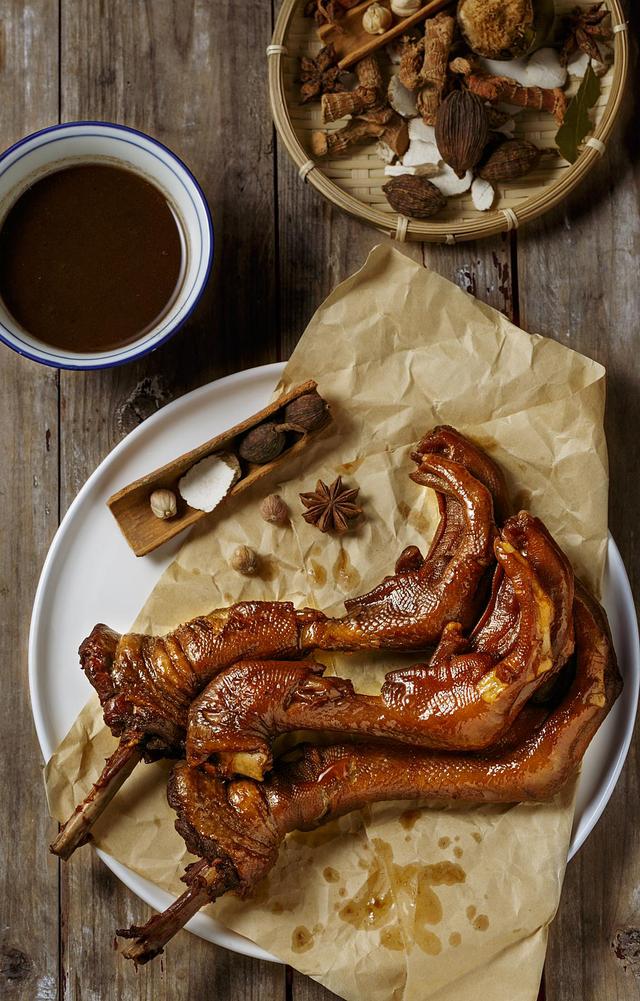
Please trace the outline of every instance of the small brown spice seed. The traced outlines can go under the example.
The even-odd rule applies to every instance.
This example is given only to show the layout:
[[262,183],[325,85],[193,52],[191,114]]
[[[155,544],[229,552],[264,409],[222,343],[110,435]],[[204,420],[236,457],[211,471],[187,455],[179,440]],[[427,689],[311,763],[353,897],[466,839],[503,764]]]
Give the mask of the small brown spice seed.
[[245,545],[237,547],[234,552],[231,561],[232,568],[238,572],[246,576],[251,576],[255,574],[258,568],[258,557],[254,550]]
[[274,460],[283,450],[286,440],[284,433],[277,428],[275,422],[266,422],[249,431],[241,440],[238,450],[240,457],[249,462],[261,465]]
[[287,404],[284,410],[284,424],[294,430],[311,431],[320,427],[326,422],[328,415],[328,408],[326,403],[318,393],[314,391],[303,395]]
[[407,174],[394,178],[385,184],[382,188],[392,208],[399,214],[419,219],[427,218],[433,215],[445,206],[447,200],[440,190],[425,177]]
[[263,519],[267,522],[276,525],[285,525],[289,520],[289,509],[285,501],[279,495],[273,494],[263,499],[260,506],[260,512]]

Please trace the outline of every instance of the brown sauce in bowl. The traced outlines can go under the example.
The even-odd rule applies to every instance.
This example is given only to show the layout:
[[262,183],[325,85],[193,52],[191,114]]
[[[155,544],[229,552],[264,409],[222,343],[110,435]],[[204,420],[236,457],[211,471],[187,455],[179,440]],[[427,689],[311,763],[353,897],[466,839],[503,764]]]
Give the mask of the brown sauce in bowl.
[[182,276],[182,244],[179,224],[162,191],[133,171],[106,163],[89,163],[60,169],[35,181],[13,204],[0,228],[0,296],[13,319],[30,335],[50,345],[72,352],[104,351],[129,344],[157,324],[175,299]]

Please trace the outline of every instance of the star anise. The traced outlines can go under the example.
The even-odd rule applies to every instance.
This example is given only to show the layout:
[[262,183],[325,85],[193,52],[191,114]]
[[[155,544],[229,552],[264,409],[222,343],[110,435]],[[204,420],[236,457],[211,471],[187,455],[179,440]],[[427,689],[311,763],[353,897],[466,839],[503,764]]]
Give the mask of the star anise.
[[304,15],[308,17],[314,17],[317,24],[320,26],[327,24],[334,24],[343,15],[345,11],[356,5],[361,0],[306,0],[304,8]]
[[597,62],[606,62],[606,53],[603,48],[611,44],[613,40],[610,12],[601,0],[588,8],[576,7],[564,18],[562,25],[562,32],[564,40],[560,55],[561,63],[566,66],[576,52],[581,51]]
[[337,56],[334,46],[330,43],[320,51],[315,59],[307,57],[301,57],[299,78],[302,85],[300,91],[303,104],[325,93],[346,91],[347,87],[348,74],[340,69],[336,64]]
[[350,521],[361,514],[362,509],[354,504],[360,489],[344,487],[340,475],[334,482],[329,485],[318,479],[315,491],[299,494],[300,498],[307,511],[303,513],[303,517],[309,524],[316,525],[322,532],[335,531],[342,533],[348,530]]

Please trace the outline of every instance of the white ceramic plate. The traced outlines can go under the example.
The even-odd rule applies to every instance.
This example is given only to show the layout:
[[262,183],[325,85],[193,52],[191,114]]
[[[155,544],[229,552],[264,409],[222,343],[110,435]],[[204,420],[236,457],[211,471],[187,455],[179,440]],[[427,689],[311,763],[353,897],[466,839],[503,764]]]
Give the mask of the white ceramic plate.
[[[124,631],[130,626],[143,602],[182,543],[183,535],[146,557],[138,560],[128,548],[104,502],[115,490],[266,406],[284,365],[274,364],[231,375],[180,398],[145,421],[117,446],[90,477],[70,507],[54,539],[43,568],[33,608],[29,650],[29,678],[35,726],[44,758],[48,759],[89,697],[91,688],[78,666],[77,647],[98,620]],[[623,694],[589,748],[582,770],[570,856],[578,850],[600,817],[610,797],[627,754],[635,719],[640,671],[637,623],[628,579],[618,549],[610,537],[604,599],[625,683]],[[274,958],[250,941],[226,929],[207,915],[199,914],[188,925],[189,930],[214,943],[258,959]],[[169,895],[100,851],[99,856],[130,889],[158,911],[172,902]]]

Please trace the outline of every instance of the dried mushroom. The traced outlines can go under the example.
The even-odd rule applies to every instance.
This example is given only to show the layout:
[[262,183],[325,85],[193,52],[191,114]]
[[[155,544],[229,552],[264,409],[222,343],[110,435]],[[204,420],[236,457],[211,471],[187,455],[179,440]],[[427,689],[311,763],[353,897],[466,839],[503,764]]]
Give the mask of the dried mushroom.
[[473,52],[491,59],[507,60],[523,56],[541,46],[553,27],[555,9],[553,0],[459,0],[457,11],[458,25],[467,44]]

